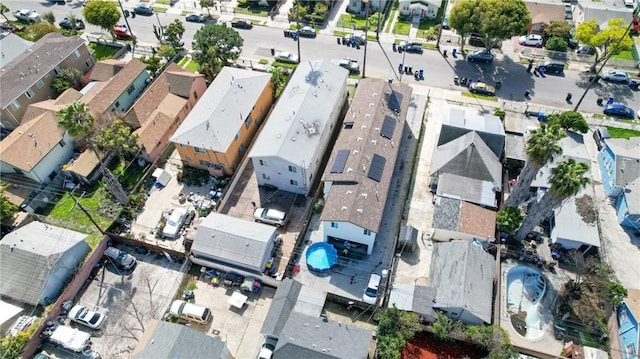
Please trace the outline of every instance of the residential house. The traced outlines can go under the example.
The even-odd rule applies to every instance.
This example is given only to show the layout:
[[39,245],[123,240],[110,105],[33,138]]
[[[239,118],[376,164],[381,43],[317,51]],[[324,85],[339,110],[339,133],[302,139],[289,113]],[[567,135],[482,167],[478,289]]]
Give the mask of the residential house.
[[640,290],[630,288],[628,291],[628,295],[617,309],[617,319],[618,333],[620,345],[620,352],[622,359],[637,359],[640,348],[640,320]]
[[436,195],[434,199],[434,208],[432,225],[433,231],[432,239],[436,241],[448,241],[457,239],[461,239],[471,241],[475,239],[482,242],[495,238],[496,214],[495,210],[484,208],[475,204],[453,197],[440,196]]
[[270,74],[229,67],[224,67],[172,137],[170,141],[175,144],[183,163],[188,166],[208,170],[213,175],[220,176],[233,174],[251,143],[258,129],[271,108],[273,101],[273,93]]
[[[431,170],[431,183],[432,189],[438,196],[451,196],[489,208],[497,208],[497,195],[502,189],[502,165],[499,159],[483,140],[478,132],[471,131],[436,148],[432,157]],[[445,133],[445,127],[443,126],[441,136]]]
[[156,160],[169,143],[169,139],[194,107],[198,99],[202,97],[206,90],[206,82],[203,75],[193,73],[180,67],[176,64],[172,63],[159,75],[155,79],[134,104],[124,118],[125,123],[135,129],[134,135],[138,135],[138,143],[142,150],[139,157],[151,162]]
[[527,34],[535,34],[543,36],[545,35],[545,29],[553,22],[565,22],[565,8],[564,4],[556,4],[534,1],[527,1],[525,3],[531,18],[530,22],[527,27]]
[[270,258],[277,236],[276,227],[241,219],[213,212],[204,218],[198,227],[191,250],[193,256],[192,261],[200,260],[205,262],[200,265],[206,265],[207,261],[215,262],[222,265],[234,267],[253,273],[260,274],[265,270],[266,265]]
[[188,326],[164,321],[152,320],[149,324],[145,325],[144,333],[137,345],[133,353],[133,358],[151,358],[160,359],[183,358],[233,359],[233,356],[223,340],[209,336],[199,331]]
[[421,18],[432,19],[436,18],[440,8],[442,6],[442,2],[438,0],[399,0],[398,4],[398,8],[400,15],[405,16],[418,16]]
[[29,49],[34,43],[26,40],[12,33],[6,34],[0,34],[0,46],[2,49],[2,53],[0,57],[0,68],[4,68],[4,66],[8,64],[15,58]]
[[304,286],[292,279],[284,279],[276,291],[262,328],[261,333],[267,337],[278,340],[273,354],[273,358],[294,359],[300,358],[317,359],[367,359],[372,337],[371,332],[346,323],[337,322],[321,316],[325,300],[326,294],[315,289]]
[[393,285],[389,296],[388,307],[396,306],[398,309],[412,311],[421,316],[424,320],[432,322],[436,320],[436,313],[441,312],[451,319],[460,321],[467,324],[479,325],[491,323],[493,295],[493,282],[495,275],[495,261],[491,255],[471,241],[454,241],[443,243],[434,243],[432,258],[428,275],[428,283],[421,283],[413,285]]
[[500,118],[491,114],[482,114],[476,109],[457,106],[450,106],[450,112],[443,119],[440,134],[438,139],[437,146],[443,145],[456,139],[469,132],[476,132],[499,160],[503,156],[505,141],[505,132]]
[[20,306],[16,305],[18,303],[10,303],[6,301],[0,300],[0,333],[7,333],[14,324],[19,317],[25,312],[25,308]]
[[605,2],[597,2],[589,0],[579,0],[577,4],[573,8],[573,18],[576,24],[579,24],[585,21],[590,21],[591,19],[595,19],[598,26],[602,29],[607,28],[609,20],[614,19],[622,18],[625,24],[631,23],[633,16],[633,9],[620,6],[611,6]]
[[337,128],[337,124],[341,118],[341,113],[347,98],[347,85],[348,71],[328,60],[316,60],[301,63],[294,72],[252,148],[250,154],[258,184],[264,186],[271,186],[286,191],[306,195],[310,195],[314,182],[319,180],[323,159]]
[[361,251],[369,255],[373,250],[376,236],[383,222],[383,214],[391,186],[405,123],[405,118],[411,100],[412,88],[401,84],[391,84],[386,81],[369,79],[364,79],[360,81],[333,149],[323,176],[325,204],[320,218],[325,242],[332,243],[341,248],[345,242],[349,242],[352,251]]
[[39,40],[35,44],[4,66],[0,76],[0,81],[3,85],[0,89],[0,126],[7,129],[14,129],[23,123],[22,118],[27,108],[31,104],[55,97],[55,93],[51,87],[52,82],[61,69],[70,68],[76,68],[85,73],[96,63],[94,55],[88,49],[84,40],[78,36],[68,37],[54,32],[46,35]]
[[64,287],[91,249],[85,241],[87,235],[63,228],[54,226],[39,222],[32,222],[6,235],[0,243],[0,295],[7,297],[22,303],[45,306],[54,302],[61,293]]
[[[347,7],[347,11],[354,14],[364,14],[366,7],[366,2],[362,0],[349,0]],[[369,5],[369,9],[370,13],[377,12],[383,12],[386,7],[389,0],[375,0],[373,1],[368,1]]]
[[616,208],[619,223],[623,226],[633,231],[640,232],[640,137],[633,137],[629,139],[610,138],[602,140],[603,146],[598,155],[598,161],[602,178],[602,182],[605,193],[612,201]]
[[[103,74],[116,73],[112,77],[107,80],[96,80],[89,83],[80,91],[83,95],[82,100],[89,108],[96,119],[99,119],[104,116],[111,119],[122,118],[145,88],[151,80],[146,69],[146,65],[136,58],[132,58],[129,62],[118,64],[112,60],[109,60],[105,63],[99,65],[100,75],[92,72],[91,78],[103,78],[107,76]],[[108,66],[112,66],[112,70],[107,70]]]

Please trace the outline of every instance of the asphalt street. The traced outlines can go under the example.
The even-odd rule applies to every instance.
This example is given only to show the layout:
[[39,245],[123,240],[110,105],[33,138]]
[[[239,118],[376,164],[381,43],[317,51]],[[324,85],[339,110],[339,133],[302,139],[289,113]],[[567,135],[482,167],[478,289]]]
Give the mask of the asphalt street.
[[[400,76],[397,72],[399,63],[412,67],[414,71],[418,69],[424,69],[425,77],[421,84],[439,88],[454,89],[453,78],[455,74],[491,84],[501,81],[503,86],[497,91],[497,97],[513,101],[529,101],[534,107],[535,104],[570,109],[574,106],[565,102],[566,93],[572,93],[574,103],[580,98],[588,84],[588,74],[572,70],[566,70],[563,76],[549,75],[542,77],[527,73],[526,66],[506,54],[492,64],[469,63],[459,56],[444,58],[438,51],[426,50],[422,55],[393,52],[391,43],[368,41],[366,64],[364,60],[364,47],[357,49],[337,44],[336,37],[322,33],[315,38],[300,38],[301,61],[323,58],[335,58],[350,57],[359,61],[366,76],[388,79],[400,80]],[[238,30],[244,40],[242,56],[246,58],[271,59],[270,49],[297,53],[297,42],[283,36],[283,29],[255,26],[252,30]],[[601,83],[594,86],[582,102],[579,111],[600,114],[603,108],[597,106],[596,101],[599,97],[605,98],[612,97],[618,102],[626,104],[636,110],[640,109],[640,97],[625,85],[605,83]],[[163,13],[151,16],[138,15],[135,19],[129,18],[129,24],[141,43],[157,44],[153,31],[153,25],[166,25],[178,18],[184,20],[183,16]],[[60,5],[32,1],[28,6],[41,14],[52,10],[58,22],[71,12],[81,17],[82,6],[76,2]],[[185,22],[186,31],[184,35],[186,47],[190,47],[195,33],[203,24]],[[25,7],[25,3],[20,1],[4,1],[12,11]],[[105,33],[105,31],[87,23],[87,33]],[[416,82],[412,75],[403,75],[402,82]],[[528,100],[523,97],[526,90],[532,95]],[[130,8],[127,3],[123,2],[124,8]],[[230,18],[229,14],[222,19]]]

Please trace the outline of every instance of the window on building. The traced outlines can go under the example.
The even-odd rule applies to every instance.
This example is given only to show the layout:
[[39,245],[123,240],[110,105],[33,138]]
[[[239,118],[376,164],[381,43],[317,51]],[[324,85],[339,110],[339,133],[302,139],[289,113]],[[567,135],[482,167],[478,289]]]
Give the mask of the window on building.
[[371,231],[366,229],[365,228],[363,232],[365,236],[366,235],[369,236],[371,235]]
[[245,127],[248,129],[252,123],[253,121],[252,117],[250,114],[245,121]]
[[288,166],[289,173],[290,172],[297,173],[297,167],[293,166]]
[[347,121],[349,122],[344,122],[344,129],[352,129],[354,125],[354,122],[352,121]]
[[186,145],[182,144],[179,144],[179,147],[182,148],[186,148]]
[[132,84],[127,90],[127,94],[130,95],[135,91],[135,85]]
[[207,168],[212,167],[212,164],[208,161],[203,160],[199,160],[199,162],[200,166],[207,167]]
[[59,145],[62,147],[64,147],[66,145],[66,141],[65,143],[64,139],[62,139],[59,141]]
[[11,103],[11,107],[15,110],[18,110],[21,106],[19,102],[16,100],[15,100]]
[[259,160],[259,164],[262,166],[267,166],[267,164],[265,160]]
[[77,59],[80,57],[80,52],[77,50],[75,50],[73,54],[74,58]]
[[194,147],[194,151],[197,153],[206,153],[206,150],[204,148],[198,147]]
[[120,103],[118,100],[115,104],[116,109],[117,108],[120,107]]
[[238,141],[240,132],[238,131],[235,136],[234,139],[234,141]]
[[263,173],[262,176],[263,179],[266,180],[270,180],[270,176],[267,175]]
[[196,91],[195,90],[193,94],[195,99],[197,100],[198,99],[198,95]]
[[57,76],[59,74],[61,70],[59,66],[57,66],[54,68],[54,72]]
[[92,66],[92,62],[91,59],[87,59],[89,60],[85,61],[85,63],[87,67],[91,67]]
[[186,156],[188,157],[184,157],[183,159],[183,163],[184,162],[190,163],[191,161],[190,157]]
[[44,86],[44,82],[41,80],[40,80],[36,83],[36,87],[39,89],[40,89]]
[[290,180],[290,184],[294,186],[298,186],[298,181],[296,180]]
[[244,144],[241,144],[238,149],[238,153],[241,154],[246,150],[244,149],[246,149]]
[[33,90],[29,89],[24,93],[27,98],[31,98],[34,97],[35,94],[34,94]]
[[338,223],[336,222],[331,222],[331,227],[334,228],[338,228]]

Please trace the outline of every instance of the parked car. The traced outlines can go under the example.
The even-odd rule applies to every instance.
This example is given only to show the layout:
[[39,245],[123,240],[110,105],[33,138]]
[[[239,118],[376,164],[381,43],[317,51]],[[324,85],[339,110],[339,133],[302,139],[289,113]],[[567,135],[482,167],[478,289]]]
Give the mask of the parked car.
[[335,63],[344,68],[348,70],[350,74],[356,74],[360,72],[359,64],[358,64],[357,60],[352,59],[347,57],[344,58],[336,61],[335,62]]
[[83,306],[79,305],[75,305],[68,313],[68,318],[72,321],[79,323],[93,329],[100,329],[104,322],[105,322],[106,316],[100,313],[90,310]]
[[13,13],[14,17],[19,21],[29,23],[36,23],[41,21],[41,17],[40,16],[35,10],[27,9],[22,9]]
[[563,63],[548,61],[547,61],[539,63],[536,67],[536,68],[539,72],[542,68],[545,73],[549,73],[560,74],[564,72],[564,70],[565,64]]
[[191,321],[202,324],[207,324],[212,318],[211,310],[209,308],[190,303],[180,300],[174,300],[169,310],[169,314],[175,317],[189,321]]
[[479,82],[473,82],[469,87],[469,91],[472,93],[493,96],[495,95],[495,87],[485,84],[487,83]]
[[167,219],[164,227],[162,231],[163,237],[168,238],[177,238],[180,231],[186,219],[189,211],[185,208],[174,208],[171,213]]
[[300,29],[299,29],[298,33],[300,37],[306,37],[315,38],[317,34],[316,33],[315,29],[310,26],[305,26]]
[[113,36],[117,39],[130,40],[132,40],[136,38],[135,34],[129,30],[127,26],[123,24],[124,25],[117,25],[113,27],[112,32]]
[[450,29],[450,25],[448,17],[445,17],[441,24],[442,29],[448,30]]
[[201,13],[192,13],[186,16],[186,21],[191,22],[203,23],[206,22],[207,18],[207,17],[205,14]]
[[280,62],[296,64],[300,61],[299,60],[298,56],[292,53],[284,51],[280,51],[275,54],[275,59]]
[[376,273],[372,273],[369,279],[368,284],[363,294],[362,302],[373,305],[377,304],[379,287],[382,277]]
[[[73,24],[72,24],[70,19],[65,17],[59,24],[60,28],[70,30],[73,28]],[[75,30],[81,30],[85,29],[85,25],[82,19],[76,19],[75,22]]]
[[532,34],[528,35],[522,36],[519,38],[519,42],[521,45],[530,46],[542,47],[543,43],[543,38],[539,35]]
[[423,52],[423,48],[421,44],[419,43],[403,41],[397,46],[399,52],[404,51],[408,53],[415,53],[422,54]]
[[114,247],[108,247],[104,252],[104,256],[108,258],[113,263],[117,266],[125,270],[130,270],[134,268],[136,264],[136,260],[133,256]]
[[85,353],[90,346],[91,342],[90,340],[91,334],[63,325],[58,325],[53,331],[49,337],[48,335],[48,341],[56,345],[76,353]]
[[488,63],[492,62],[494,60],[494,56],[491,52],[484,50],[478,50],[467,55],[467,60],[471,62],[478,61]]
[[173,42],[169,40],[168,36],[165,35],[161,37],[160,43],[164,45],[165,44],[171,45],[172,46],[176,48],[179,48],[184,47],[184,40],[182,39],[178,39],[177,41],[173,41]]
[[267,338],[262,346],[261,350],[260,350],[258,359],[272,359],[273,353],[277,344],[277,340],[273,338]]
[[577,54],[581,55],[590,56],[595,54],[596,52],[595,48],[589,45],[583,45],[577,50]]
[[627,7],[633,8],[635,3],[635,0],[624,0],[624,5]]
[[630,78],[628,74],[624,71],[620,70],[611,70],[605,72],[601,74],[601,78],[606,81],[624,83],[628,83],[630,82]]
[[231,26],[234,28],[251,29],[253,26],[252,22],[250,20],[242,19],[236,19],[238,20],[234,20],[231,22]]
[[349,34],[345,35],[342,39],[343,43],[351,44],[353,42],[357,45],[364,45],[366,42],[366,37],[361,33],[358,33],[354,34]]
[[144,15],[149,16],[154,14],[153,10],[150,4],[142,3],[133,8],[133,12],[138,15]]
[[604,106],[604,111],[603,109],[604,114],[613,116],[626,118],[633,119],[635,118],[635,114],[634,110],[629,107],[622,104],[616,103],[612,103],[614,104],[609,104]]
[[287,219],[286,213],[282,211],[276,209],[264,208],[256,208],[253,213],[254,221],[260,223],[264,223],[273,225],[278,226],[285,226]]

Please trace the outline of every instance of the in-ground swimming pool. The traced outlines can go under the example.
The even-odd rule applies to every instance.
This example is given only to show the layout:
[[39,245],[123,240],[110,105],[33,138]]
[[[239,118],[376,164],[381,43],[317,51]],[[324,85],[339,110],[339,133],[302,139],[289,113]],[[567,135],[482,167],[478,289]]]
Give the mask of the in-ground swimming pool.
[[507,310],[511,317],[511,322],[517,332],[527,339],[534,340],[541,338],[544,334],[543,325],[540,313],[541,305],[540,303],[545,293],[546,285],[544,278],[539,272],[531,268],[523,266],[517,266],[509,270],[507,276]]
[[324,272],[331,270],[335,265],[337,261],[337,251],[333,245],[325,242],[319,242],[313,244],[307,248],[306,255],[306,260],[308,268],[313,271]]

